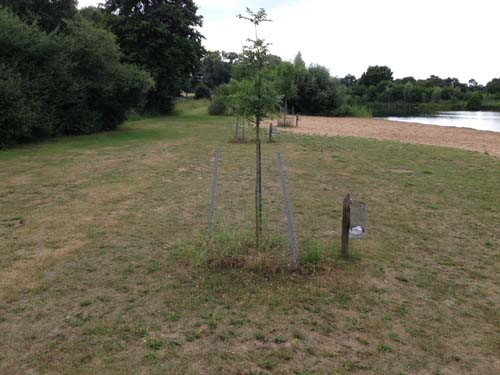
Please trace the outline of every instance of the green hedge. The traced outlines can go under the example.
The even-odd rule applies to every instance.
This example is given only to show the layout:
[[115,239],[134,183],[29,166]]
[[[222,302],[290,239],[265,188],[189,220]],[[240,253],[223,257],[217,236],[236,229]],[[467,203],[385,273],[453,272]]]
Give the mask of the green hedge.
[[34,141],[51,136],[69,134],[84,134],[116,128],[124,119],[127,110],[141,105],[154,84],[149,74],[134,66],[121,64],[121,55],[113,34],[82,19],[68,21],[63,31],[48,34],[42,31],[35,25],[28,25],[5,9],[0,9],[0,49],[2,53],[0,57],[0,148],[20,143]]

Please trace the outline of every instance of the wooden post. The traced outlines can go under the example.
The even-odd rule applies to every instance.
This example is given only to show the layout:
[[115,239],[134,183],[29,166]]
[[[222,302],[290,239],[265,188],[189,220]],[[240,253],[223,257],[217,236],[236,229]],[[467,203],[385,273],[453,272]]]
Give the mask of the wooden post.
[[298,127],[299,123],[299,117],[300,116],[296,115],[296,127]]
[[286,127],[287,125],[286,121],[287,121],[288,108],[287,105],[287,101],[286,98],[284,102],[283,115],[283,126]]
[[239,116],[236,116],[236,123],[235,127],[236,125],[235,134],[235,139],[236,141],[239,140]]
[[272,141],[273,126],[272,122],[270,122],[269,127],[269,133],[268,142],[271,143]]
[[341,251],[342,257],[346,259],[349,257],[349,239],[350,217],[350,212],[352,201],[349,193],[344,199],[343,203],[342,224],[342,230]]

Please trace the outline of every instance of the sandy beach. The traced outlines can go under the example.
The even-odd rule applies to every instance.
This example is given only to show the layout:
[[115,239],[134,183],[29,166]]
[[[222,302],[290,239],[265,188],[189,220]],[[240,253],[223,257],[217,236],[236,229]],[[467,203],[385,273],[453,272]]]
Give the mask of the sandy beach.
[[301,116],[298,128],[280,128],[280,130],[303,134],[315,134],[327,136],[349,136],[406,142],[410,143],[449,147],[481,152],[500,157],[500,132],[482,131],[466,128],[449,127],[390,121],[379,119],[351,118],[340,118]]

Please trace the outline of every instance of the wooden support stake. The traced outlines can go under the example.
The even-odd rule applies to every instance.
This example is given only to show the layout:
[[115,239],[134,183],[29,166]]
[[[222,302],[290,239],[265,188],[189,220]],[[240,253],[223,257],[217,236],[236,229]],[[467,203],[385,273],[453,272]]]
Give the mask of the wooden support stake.
[[235,139],[236,141],[239,140],[239,116],[236,116],[235,134]]
[[342,225],[342,230],[341,251],[342,257],[346,259],[349,257],[349,240],[350,218],[350,212],[352,201],[349,193],[345,198],[343,202]]
[[273,126],[272,121],[269,125],[269,133],[268,142],[271,143],[272,141]]

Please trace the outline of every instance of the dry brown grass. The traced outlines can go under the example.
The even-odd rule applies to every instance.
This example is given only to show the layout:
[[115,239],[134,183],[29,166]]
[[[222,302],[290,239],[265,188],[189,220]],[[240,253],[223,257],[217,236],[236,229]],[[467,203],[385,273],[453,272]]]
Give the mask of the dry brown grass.
[[[163,118],[129,124],[120,132],[64,140],[0,153],[0,282],[0,374],[218,374],[223,373],[346,374],[495,374],[499,372],[500,238],[499,160],[482,154],[442,148],[348,138],[309,137],[280,134],[276,143],[264,145],[265,230],[269,248],[285,260],[287,247],[275,152],[282,151],[302,254],[307,267],[302,272],[292,273],[284,267],[269,267],[266,256],[231,256],[252,247],[254,144],[229,144],[230,119],[205,117],[204,111],[193,109],[179,117]],[[338,259],[340,202],[347,192],[369,203],[368,238],[353,243],[354,255],[350,262]],[[214,262],[211,268],[204,267],[200,245],[204,241],[214,145],[221,144],[221,164],[217,202],[217,225],[210,255]]]

